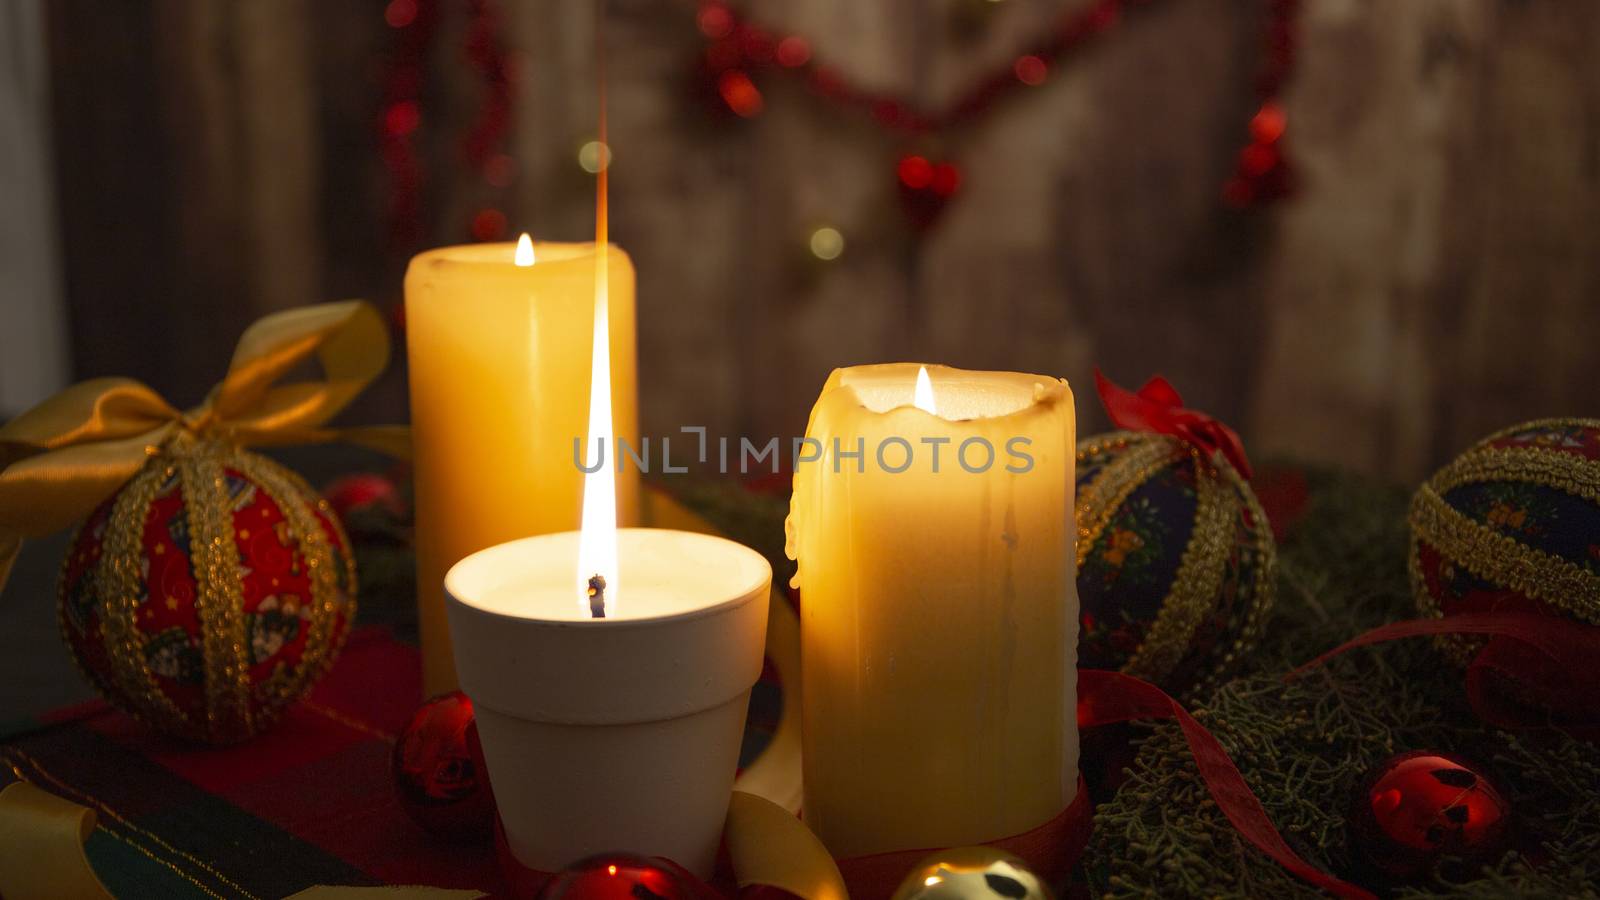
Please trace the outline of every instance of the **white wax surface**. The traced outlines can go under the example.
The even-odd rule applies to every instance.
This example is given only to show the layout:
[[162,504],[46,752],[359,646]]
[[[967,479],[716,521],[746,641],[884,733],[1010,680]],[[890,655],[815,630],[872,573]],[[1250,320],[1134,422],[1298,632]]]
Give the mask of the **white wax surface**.
[[[973,373],[936,365],[927,367],[933,390],[937,416],[948,421],[957,421],[1005,416],[1026,408],[1035,401],[1037,380],[1027,376],[1004,373]],[[852,367],[841,374],[840,385],[852,390],[861,404],[874,413],[884,413],[899,407],[913,406],[917,371],[896,365]]]
[[452,568],[445,578],[448,591],[464,603],[487,612],[519,618],[590,624],[601,627],[607,623],[648,620],[697,614],[743,598],[769,574],[763,558],[747,547],[714,536],[661,529],[629,528],[618,530],[620,584],[607,619],[592,619],[587,599],[576,595],[579,532],[543,535],[502,544],[471,555]]

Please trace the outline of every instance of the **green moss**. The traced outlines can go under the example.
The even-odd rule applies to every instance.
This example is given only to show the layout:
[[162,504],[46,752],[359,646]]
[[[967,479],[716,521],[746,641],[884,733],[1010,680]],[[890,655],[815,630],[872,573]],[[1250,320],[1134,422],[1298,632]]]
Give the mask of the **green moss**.
[[[1312,508],[1282,547],[1278,606],[1245,675],[1219,688],[1201,707],[1201,719],[1218,736],[1291,846],[1306,859],[1338,875],[1354,872],[1344,821],[1354,790],[1366,773],[1393,753],[1426,748],[1463,753],[1489,764],[1511,791],[1521,843],[1540,858],[1537,864],[1512,851],[1469,881],[1452,884],[1438,875],[1396,893],[1405,897],[1600,896],[1600,748],[1556,734],[1509,734],[1484,727],[1464,704],[1461,673],[1422,638],[1357,650],[1291,682],[1282,673],[1374,625],[1416,615],[1405,572],[1407,492],[1326,474],[1312,476]],[[1147,734],[1128,779],[1111,801],[1099,806],[1085,864],[1093,895],[1112,897],[1322,897],[1244,842],[1210,801],[1176,726],[1162,723]]]

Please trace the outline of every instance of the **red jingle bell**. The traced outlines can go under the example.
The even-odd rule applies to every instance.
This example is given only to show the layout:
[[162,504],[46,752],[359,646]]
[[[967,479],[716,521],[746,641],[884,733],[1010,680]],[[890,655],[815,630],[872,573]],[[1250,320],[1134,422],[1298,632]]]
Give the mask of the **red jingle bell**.
[[1489,862],[1503,850],[1512,810],[1508,794],[1491,777],[1473,764],[1448,754],[1421,749],[1391,757],[1373,771],[1358,793],[1349,819],[1353,845],[1375,871],[1395,879],[1411,879],[1425,874],[1444,858],[1457,858],[1472,866]]
[[569,867],[551,878],[538,896],[538,900],[700,900],[706,895],[684,876],[654,861],[634,856],[619,854],[607,854],[588,858]]
[[396,789],[402,807],[413,820],[436,836],[462,842],[486,840],[493,830],[495,809],[478,743],[472,702],[459,690],[430,699],[420,707],[396,742],[393,757],[393,770]]

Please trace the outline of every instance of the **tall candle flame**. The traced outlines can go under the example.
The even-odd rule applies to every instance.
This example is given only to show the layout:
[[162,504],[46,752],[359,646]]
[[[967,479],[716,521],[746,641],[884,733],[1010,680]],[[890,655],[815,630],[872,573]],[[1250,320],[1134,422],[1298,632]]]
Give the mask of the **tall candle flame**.
[[[603,464],[605,447],[610,445],[614,459],[616,450],[613,431],[608,302],[608,166],[597,173],[595,303],[591,373],[591,387],[585,469],[594,469],[585,475],[578,567],[576,575],[577,597],[585,613],[597,617],[614,615],[620,592],[617,540],[616,489],[613,468]],[[603,78],[601,88],[599,139],[604,143],[606,136]],[[602,586],[600,596],[592,595],[596,582]]]
[[524,232],[520,237],[516,246],[514,260],[515,265],[519,267],[532,267],[536,262],[534,246],[528,233]]
[[913,403],[915,407],[931,414],[937,414],[932,383],[925,365],[919,368],[915,387]]

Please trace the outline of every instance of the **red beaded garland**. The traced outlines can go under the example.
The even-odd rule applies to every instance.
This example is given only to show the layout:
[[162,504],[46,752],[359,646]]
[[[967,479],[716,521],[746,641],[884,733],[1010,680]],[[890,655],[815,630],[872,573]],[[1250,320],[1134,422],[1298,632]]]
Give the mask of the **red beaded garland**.
[[[380,138],[381,156],[390,180],[390,240],[397,249],[410,250],[422,242],[427,232],[423,218],[423,187],[427,173],[414,135],[425,118],[421,103],[427,76],[427,58],[439,33],[446,31],[444,20],[451,10],[439,0],[391,0],[384,8],[384,22],[396,33],[384,76]],[[494,0],[468,0],[463,4],[469,16],[463,31],[462,55],[481,83],[481,108],[459,143],[460,155],[494,195],[502,193],[515,177],[514,159],[503,151],[510,133],[517,70],[501,38],[504,17]],[[507,216],[495,205],[484,206],[473,212],[465,227],[476,241],[500,240],[508,233]]]
[[[921,110],[905,99],[850,84],[841,73],[814,61],[811,43],[796,35],[778,35],[747,19],[724,0],[703,0],[695,20],[707,43],[698,65],[718,108],[746,119],[759,115],[765,106],[758,79],[766,72],[789,72],[803,79],[821,99],[861,111],[884,128],[916,141],[972,124],[1011,92],[1044,85],[1059,62],[1122,23],[1124,9],[1149,4],[1150,0],[1100,0],[1072,10],[1002,68],[976,82],[943,109]],[[1222,186],[1222,200],[1229,206],[1243,208],[1287,197],[1295,190],[1294,176],[1282,144],[1288,119],[1278,98],[1292,69],[1296,47],[1295,18],[1301,0],[1268,0],[1263,39],[1264,54],[1254,80],[1259,103],[1248,123],[1249,142],[1240,150],[1235,170]],[[907,177],[906,161],[923,157],[905,156],[896,170],[906,213],[919,231],[931,226],[955,191],[960,179],[948,180],[946,190],[931,190],[921,176]]]

